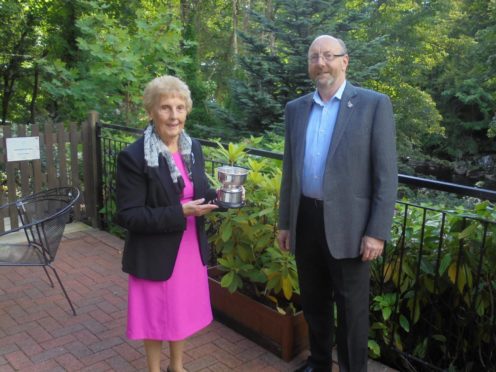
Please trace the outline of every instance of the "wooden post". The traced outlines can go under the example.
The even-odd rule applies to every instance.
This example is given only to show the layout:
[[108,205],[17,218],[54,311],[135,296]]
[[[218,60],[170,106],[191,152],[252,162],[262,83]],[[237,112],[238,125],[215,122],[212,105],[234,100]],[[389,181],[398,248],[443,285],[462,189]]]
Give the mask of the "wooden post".
[[[30,194],[30,170],[29,166],[31,161],[19,161],[20,172],[21,194],[23,197]],[[26,137],[27,135],[26,125],[19,125],[17,137]]]
[[84,198],[86,205],[86,211],[87,215],[90,220],[93,227],[100,228],[101,223],[99,218],[98,193],[98,166],[96,128],[98,120],[98,113],[94,111],[89,113],[87,121],[83,123],[82,127],[83,131],[83,148],[84,170]]
[[[16,195],[17,191],[16,184],[16,170],[13,162],[7,162],[7,152],[6,139],[12,137],[11,127],[4,127],[4,144],[5,154],[4,152],[5,160],[7,177],[8,199],[8,203],[15,202],[17,197]],[[15,206],[9,208],[10,228],[17,228],[19,225],[17,215],[17,211]]]
[[[36,193],[40,192],[42,189],[43,181],[43,177],[44,173],[42,173],[41,168],[41,159],[37,159],[32,161],[33,169],[33,175],[34,183],[33,188],[34,186],[33,192]],[[31,130],[32,128],[32,136],[38,136],[40,139],[40,152],[43,145],[42,138],[40,135],[39,129],[39,125],[37,124],[33,124]]]
[[[0,159],[0,165],[2,165],[1,169],[6,169],[6,138],[5,127],[3,127],[2,133],[2,137],[0,141],[1,154]],[[4,218],[8,216],[8,211],[2,209],[1,211],[0,209],[0,232],[1,232],[5,231],[4,220]],[[6,196],[4,196],[3,185],[2,186],[2,190],[0,190],[0,194],[1,198],[0,203],[2,205],[7,204],[8,201]]]
[[[80,142],[80,136],[77,129],[77,125],[73,122],[70,126],[70,134],[69,138],[70,146],[70,158],[71,182],[72,186],[76,187],[81,190],[79,175],[79,168],[78,149],[78,145]],[[77,221],[81,220],[81,197],[76,204],[74,210],[74,216]]]
[[57,131],[57,138],[58,158],[59,180],[59,186],[68,186],[67,168],[66,161],[66,143],[69,136],[65,133],[64,123],[60,123],[56,125]]
[[59,181],[56,174],[56,166],[54,158],[54,142],[53,127],[51,122],[46,122],[44,130],[44,134],[46,162],[47,185],[49,189],[59,186]]

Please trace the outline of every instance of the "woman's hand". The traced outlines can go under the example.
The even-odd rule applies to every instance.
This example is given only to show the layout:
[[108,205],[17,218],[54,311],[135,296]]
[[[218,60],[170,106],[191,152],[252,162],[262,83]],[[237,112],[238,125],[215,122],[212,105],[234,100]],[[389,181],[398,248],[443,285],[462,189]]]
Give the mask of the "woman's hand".
[[182,205],[183,211],[184,216],[188,217],[189,216],[202,216],[212,211],[213,210],[218,208],[219,207],[215,204],[203,204],[205,200],[206,199],[203,198],[195,200],[186,203]]

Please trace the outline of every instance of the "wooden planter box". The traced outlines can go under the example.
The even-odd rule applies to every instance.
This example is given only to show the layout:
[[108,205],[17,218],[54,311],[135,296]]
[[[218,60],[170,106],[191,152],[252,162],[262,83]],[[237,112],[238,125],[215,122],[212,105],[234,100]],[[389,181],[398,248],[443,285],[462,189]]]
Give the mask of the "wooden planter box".
[[[308,347],[308,330],[306,322],[301,311],[294,315],[282,315],[275,310],[239,292],[231,293],[226,289],[221,287],[220,282],[209,276],[210,295],[215,319],[228,326],[281,358],[285,361],[289,361]],[[215,268],[210,268],[209,273],[220,272]]]

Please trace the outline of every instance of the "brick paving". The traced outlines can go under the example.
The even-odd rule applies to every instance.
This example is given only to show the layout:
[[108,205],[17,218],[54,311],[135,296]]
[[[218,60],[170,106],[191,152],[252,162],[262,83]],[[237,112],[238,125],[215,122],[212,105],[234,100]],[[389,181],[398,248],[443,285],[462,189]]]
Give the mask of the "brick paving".
[[[73,316],[58,284],[51,288],[42,268],[0,267],[0,372],[21,371],[92,371],[146,371],[146,362],[142,342],[127,340],[125,336],[127,277],[121,270],[120,264],[123,241],[105,232],[97,230],[80,223],[68,224],[55,265],[79,315]],[[305,360],[308,352],[303,352],[288,364],[259,346],[218,322],[214,321],[211,325],[188,340],[185,352],[185,368],[189,371],[255,371],[259,372],[282,371],[292,371]],[[373,361],[369,361],[369,372],[394,371]],[[167,368],[169,355],[167,347],[164,347],[162,369]],[[337,365],[332,369],[338,371]]]

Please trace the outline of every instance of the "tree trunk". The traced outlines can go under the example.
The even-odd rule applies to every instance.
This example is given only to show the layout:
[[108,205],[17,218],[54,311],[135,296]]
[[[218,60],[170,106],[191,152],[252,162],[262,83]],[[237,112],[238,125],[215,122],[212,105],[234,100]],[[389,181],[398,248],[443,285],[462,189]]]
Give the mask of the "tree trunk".
[[75,2],[69,1],[63,3],[65,7],[67,7],[68,18],[64,25],[65,31],[62,35],[65,39],[67,46],[64,50],[63,54],[60,58],[70,67],[74,67],[76,63],[77,59],[77,50],[78,52],[77,37],[78,37],[76,24],[77,20],[77,15],[76,6]]
[[3,74],[4,87],[2,101],[2,124],[5,124],[8,116],[8,110],[10,101],[13,95],[14,84],[19,77],[22,63],[27,58],[24,54],[26,51],[25,41],[28,35],[32,30],[34,20],[32,14],[28,14],[26,22],[27,26],[22,32],[18,42],[13,47],[11,57]]
[[29,122],[32,124],[35,124],[36,117],[36,108],[35,110],[36,105],[36,101],[38,93],[39,87],[39,75],[40,71],[39,66],[36,62],[34,70],[34,81],[33,85],[32,98],[30,104],[30,118]]
[[252,8],[252,2],[251,0],[247,0],[246,2],[245,9],[243,17],[243,30],[244,32],[248,32],[250,16],[251,6]]
[[233,25],[232,46],[232,54],[235,56],[239,55],[238,54],[238,41],[237,37],[238,27],[238,0],[233,0],[232,3],[232,13]]
[[8,111],[8,107],[10,99],[9,85],[8,72],[7,70],[3,75],[4,86],[2,100],[2,125],[5,125]]
[[[267,0],[266,7],[266,12],[265,12],[267,20],[273,21],[274,19],[274,9],[272,0]],[[274,53],[275,55],[275,36],[274,32],[269,32],[267,36],[268,37],[268,41],[269,49],[273,55]]]
[[181,0],[180,3],[180,11],[182,24],[185,25],[190,21],[191,5],[190,1],[188,0]]
[[[10,101],[13,95],[14,86],[15,82],[20,75],[19,71],[23,58],[21,55],[13,54],[11,59],[7,65],[7,67],[3,75],[4,85],[3,95],[2,102],[2,124],[5,124],[8,116],[8,110]],[[22,53],[22,50],[19,52]]]

